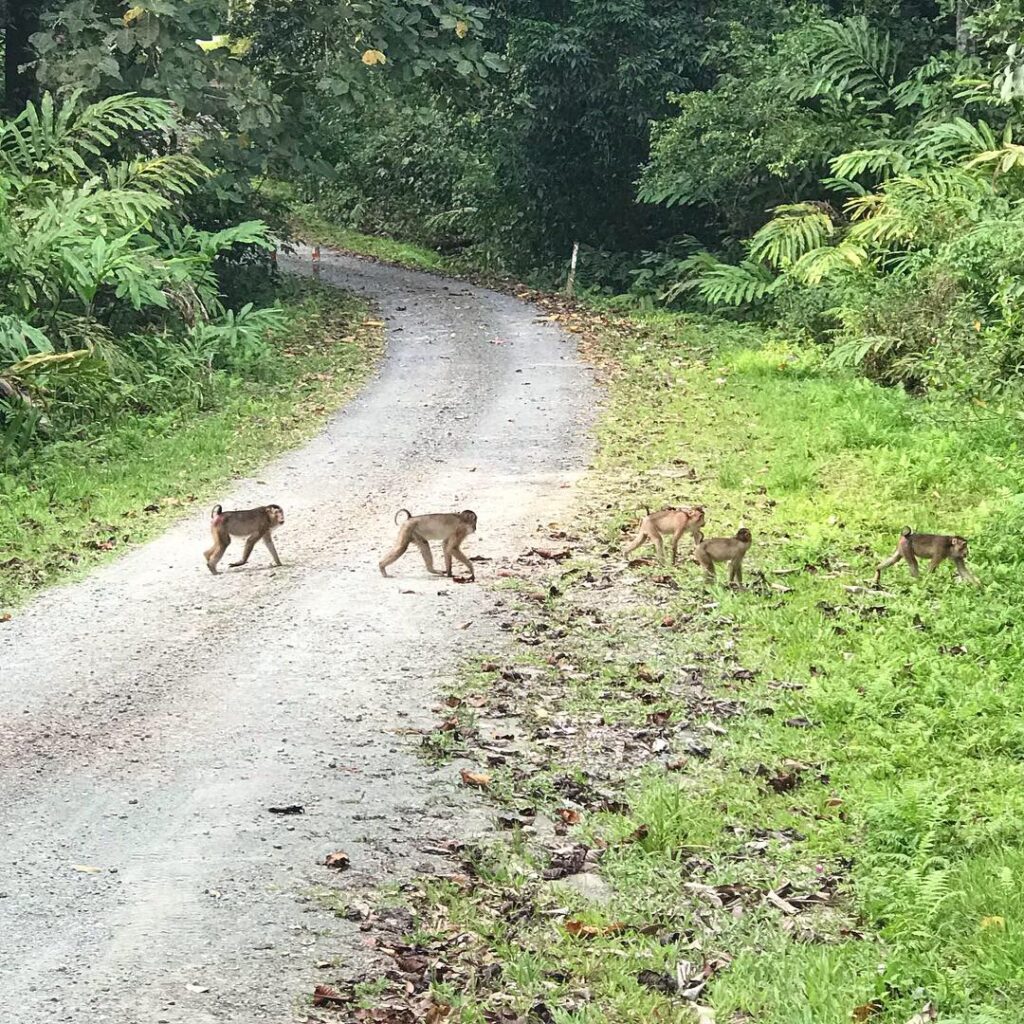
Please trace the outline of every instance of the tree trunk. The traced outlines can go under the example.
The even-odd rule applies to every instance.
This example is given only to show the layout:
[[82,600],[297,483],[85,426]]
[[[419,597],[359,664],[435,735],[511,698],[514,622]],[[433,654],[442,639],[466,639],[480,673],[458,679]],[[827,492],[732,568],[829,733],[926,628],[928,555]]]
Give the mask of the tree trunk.
[[35,55],[30,44],[30,36],[39,29],[39,0],[0,0],[0,20],[3,24],[5,45],[4,60],[4,108],[9,116],[14,116],[20,113],[28,102],[35,98],[35,78],[32,70],[23,66],[34,60]]
[[957,0],[955,11],[955,17],[956,21],[955,34],[956,52],[962,55],[967,53],[970,47],[972,41],[969,33],[965,26],[966,14],[964,0]]

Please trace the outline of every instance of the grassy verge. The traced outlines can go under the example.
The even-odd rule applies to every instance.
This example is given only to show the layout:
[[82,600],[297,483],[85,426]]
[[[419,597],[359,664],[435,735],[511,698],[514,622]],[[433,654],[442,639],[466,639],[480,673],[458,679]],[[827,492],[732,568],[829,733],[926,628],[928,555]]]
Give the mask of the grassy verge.
[[0,477],[0,610],[17,604],[38,588],[81,573],[101,559],[156,534],[189,503],[209,500],[230,478],[250,472],[273,455],[309,437],[364,378],[381,346],[381,335],[362,301],[304,284],[285,290],[288,323],[278,336],[281,360],[273,383],[225,381],[211,412],[199,414],[191,406],[166,414],[125,418],[89,440],[48,445]]
[[[452,689],[450,716],[428,740],[434,754],[475,759],[468,781],[495,800],[505,840],[464,852],[452,877],[425,882],[414,903],[418,927],[399,952],[425,969],[399,971],[405,982],[431,989],[430,1012],[462,1021],[714,1021],[718,1024],[1013,1024],[1024,996],[1024,690],[1016,609],[1024,598],[1018,538],[1024,514],[1019,422],[887,391],[825,369],[814,356],[739,330],[666,317],[634,323],[560,310],[608,372],[610,398],[588,499],[591,533],[553,533],[552,548],[570,547],[568,560],[520,559],[519,578],[506,583],[513,651],[484,662]],[[616,549],[644,503],[706,503],[709,535],[731,534],[742,523],[755,533],[744,590],[704,589],[695,567],[625,566]],[[867,587],[875,560],[892,550],[902,524],[973,537],[972,564],[984,583],[977,589],[954,582],[948,567],[915,583],[899,565],[878,592]]]
[[347,251],[389,263],[437,273],[454,273],[456,269],[437,251],[415,244],[383,237],[367,235],[329,220],[318,211],[315,203],[303,203],[297,196],[293,187],[284,182],[273,181],[265,183],[264,192],[269,200],[287,211],[285,219],[293,237],[311,243],[325,244]]

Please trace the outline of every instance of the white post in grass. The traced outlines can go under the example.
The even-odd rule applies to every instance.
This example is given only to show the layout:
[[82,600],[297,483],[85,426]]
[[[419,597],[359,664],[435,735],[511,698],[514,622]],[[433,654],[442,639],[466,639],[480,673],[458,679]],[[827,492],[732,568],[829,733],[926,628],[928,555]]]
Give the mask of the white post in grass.
[[565,288],[565,294],[570,297],[574,295],[574,290],[579,250],[579,244],[577,240],[573,245],[569,272]]

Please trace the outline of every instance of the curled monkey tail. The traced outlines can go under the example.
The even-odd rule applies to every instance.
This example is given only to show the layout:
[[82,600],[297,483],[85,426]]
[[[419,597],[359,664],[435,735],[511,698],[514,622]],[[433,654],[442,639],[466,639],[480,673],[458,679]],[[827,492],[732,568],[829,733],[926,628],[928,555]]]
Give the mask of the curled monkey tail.
[[900,532],[900,536],[904,538],[909,537],[913,532],[911,526],[904,526]]
[[213,507],[211,514],[211,518],[216,518],[222,515],[223,513],[222,505],[218,504]]
[[406,509],[402,508],[397,511],[394,518],[394,521],[396,525],[400,524],[399,516],[403,513],[405,514],[405,519],[404,521],[412,518],[411,513]]

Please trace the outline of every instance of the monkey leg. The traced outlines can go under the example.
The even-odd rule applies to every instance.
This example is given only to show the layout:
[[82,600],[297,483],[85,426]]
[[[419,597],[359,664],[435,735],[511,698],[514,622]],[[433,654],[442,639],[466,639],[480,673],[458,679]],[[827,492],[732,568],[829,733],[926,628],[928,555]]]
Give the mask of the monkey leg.
[[623,556],[627,556],[645,543],[648,538],[645,532],[641,529],[633,539],[633,541],[623,549]]
[[260,538],[260,534],[254,534],[247,538],[242,557],[239,561],[228,563],[232,567],[238,567],[246,564],[256,543]]
[[[429,543],[425,540],[419,537],[413,537],[412,540],[416,545],[420,552],[428,572],[437,575],[444,575],[446,574],[434,568],[432,553]],[[447,575],[450,575],[450,562]]]
[[464,555],[457,543],[446,550],[446,564],[448,568],[448,575],[451,576],[451,560],[454,557],[468,569],[471,580],[475,580],[475,572],[474,567],[470,560]]
[[386,568],[404,555],[411,541],[410,537],[401,537],[394,547],[379,563],[379,568],[382,576],[387,577]]
[[212,574],[218,574],[218,565],[230,543],[230,535],[225,536],[218,536],[214,543],[204,554],[206,558],[208,568]]
[[950,556],[959,577],[973,583],[979,583],[978,578],[967,568],[964,559]]
[[664,546],[660,532],[655,531],[651,539],[652,539],[656,549],[656,553],[658,562],[664,562]]
[[703,569],[707,582],[714,582],[716,578],[714,561],[708,555],[695,554],[695,559]]
[[738,585],[742,585],[742,560],[735,560],[730,567],[730,582]]
[[673,534],[670,546],[670,563],[673,567],[676,565],[678,544],[682,536],[682,531]]
[[907,564],[912,577],[916,579],[920,575],[918,562],[912,550],[907,546],[902,553]]
[[272,557],[276,566],[281,566],[281,562],[271,537],[269,533],[263,538],[264,545],[266,546]]

